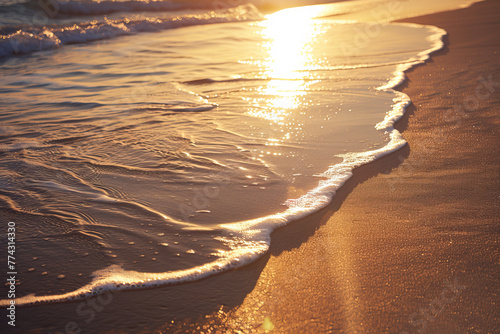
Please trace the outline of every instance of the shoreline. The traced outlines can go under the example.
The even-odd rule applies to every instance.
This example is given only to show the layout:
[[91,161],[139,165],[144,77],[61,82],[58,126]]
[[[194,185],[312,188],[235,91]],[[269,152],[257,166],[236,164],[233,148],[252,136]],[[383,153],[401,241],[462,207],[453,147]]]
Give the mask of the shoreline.
[[[495,302],[499,294],[498,233],[498,190],[499,180],[498,119],[500,76],[498,57],[500,46],[494,34],[500,29],[500,4],[487,0],[462,9],[396,21],[438,26],[448,32],[444,48],[432,54],[430,60],[405,72],[407,79],[395,89],[408,95],[412,101],[404,116],[395,126],[409,143],[406,147],[369,165],[357,169],[352,179],[341,188],[328,208],[274,232],[268,258],[254,288],[237,307],[193,324],[210,328],[277,333],[320,332],[463,333],[467,332],[488,333],[500,331],[500,321]],[[194,328],[180,322],[177,329]]]
[[[464,11],[479,10],[475,6],[464,9],[397,21],[434,25],[448,31],[449,35],[443,49],[433,53],[423,66],[416,66],[405,72],[408,78],[397,89],[409,95],[414,104],[407,108],[405,115],[395,126],[409,143],[404,148],[356,170],[354,176],[337,193],[333,202],[326,208],[273,232],[270,252],[253,264],[189,284],[121,293],[113,296],[114,301],[102,312],[119,324],[126,313],[137,314],[136,323],[151,321],[151,330],[194,329],[198,326],[215,329],[265,332],[273,327],[275,332],[323,332],[329,330],[337,332],[409,332],[416,327],[407,321],[411,315],[440,296],[443,291],[448,303],[438,299],[444,307],[432,321],[419,315],[414,320],[421,329],[425,322],[427,332],[446,333],[447,325],[457,322],[464,314],[458,303],[473,287],[475,295],[481,295],[466,272],[441,263],[442,259],[430,253],[446,254],[451,248],[445,243],[459,240],[460,254],[447,255],[447,261],[456,262],[464,247],[484,255],[485,251],[475,244],[470,245],[467,233],[491,232],[493,237],[481,236],[490,249],[498,228],[494,224],[494,198],[480,204],[491,223],[486,227],[464,221],[457,228],[455,220],[468,211],[448,213],[448,208],[457,209],[445,193],[454,187],[439,189],[440,181],[449,177],[435,158],[446,159],[454,186],[462,181],[461,166],[447,150],[454,146],[448,142],[467,136],[466,126],[473,124],[483,126],[482,120],[464,116],[452,108],[440,122],[446,126],[451,122],[454,129],[436,132],[437,125],[426,118],[430,116],[426,106],[441,98],[438,92],[429,93],[425,85],[436,69],[448,61],[435,62],[435,58],[446,58],[454,49],[454,34],[435,20]],[[68,304],[55,304],[40,309],[34,308],[19,309],[19,314],[29,316],[33,311],[48,314],[65,310]],[[161,310],[147,307],[137,312],[123,311],[123,302],[132,305],[161,305]],[[174,323],[158,327],[165,312],[175,314]],[[446,199],[446,205],[433,209],[431,216],[425,210],[438,199]],[[418,271],[436,259],[438,263],[432,267],[438,274]],[[490,179],[494,164],[489,161],[489,175],[480,177],[484,184]],[[476,93],[473,86],[463,88],[465,96]],[[458,191],[450,195],[454,198],[464,197],[464,193]],[[486,280],[493,292],[498,293],[498,287]],[[426,193],[408,186],[430,188]],[[494,256],[484,259],[485,263],[494,264]],[[166,300],[160,298],[162,291],[170,295]],[[442,104],[434,107],[438,118]],[[411,276],[417,274],[415,284],[410,284]],[[88,327],[96,331],[99,325],[94,323]],[[464,188],[473,188],[468,178]],[[431,220],[439,215],[441,225]],[[428,241],[441,243],[437,245],[423,245]],[[391,319],[398,325],[383,325]],[[490,134],[489,143],[495,143],[495,136]],[[497,64],[495,82],[500,81]],[[480,101],[481,109],[490,97]],[[475,203],[481,202],[481,197],[476,194]],[[487,0],[488,6],[500,7]],[[489,128],[498,131],[494,122]],[[488,72],[482,73],[488,83]],[[470,166],[470,174],[478,166]],[[443,69],[442,77],[450,74]],[[457,44],[466,45],[470,39]],[[415,260],[416,267],[408,266]],[[483,313],[492,308],[483,307]],[[202,320],[192,321],[199,315]],[[438,236],[430,232],[440,231]],[[488,117],[495,120],[494,113]],[[417,235],[411,236],[408,229]],[[452,18],[449,22],[460,21]]]

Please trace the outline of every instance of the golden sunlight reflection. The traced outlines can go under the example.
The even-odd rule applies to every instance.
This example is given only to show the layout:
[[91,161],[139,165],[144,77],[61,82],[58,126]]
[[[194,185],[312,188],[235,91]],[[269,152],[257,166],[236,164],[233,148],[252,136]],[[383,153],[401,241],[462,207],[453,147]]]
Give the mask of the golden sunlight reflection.
[[[282,126],[297,127],[292,116],[292,111],[300,107],[308,86],[314,78],[309,69],[314,66],[312,43],[320,32],[321,25],[313,18],[321,13],[321,6],[286,9],[267,16],[267,20],[263,22],[263,29],[261,33],[264,39],[263,45],[269,56],[260,64],[263,77],[271,79],[266,85],[259,88],[259,97],[252,101],[256,108],[248,112],[251,116],[265,119]],[[286,132],[281,140],[290,139],[290,134]]]
[[269,54],[269,58],[264,65],[266,73],[270,78],[281,79],[300,79],[304,78],[304,74],[300,72],[306,70],[308,65],[311,61],[311,48],[309,44],[315,38],[318,33],[318,26],[314,19],[321,10],[320,6],[311,7],[293,8],[275,13],[268,16],[265,22],[265,28],[262,33],[268,42],[264,45],[268,50]]

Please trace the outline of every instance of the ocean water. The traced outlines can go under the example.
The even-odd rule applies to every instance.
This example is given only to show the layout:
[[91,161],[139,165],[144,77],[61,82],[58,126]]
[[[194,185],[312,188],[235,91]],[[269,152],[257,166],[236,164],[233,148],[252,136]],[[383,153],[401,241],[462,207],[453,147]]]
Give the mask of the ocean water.
[[404,80],[404,71],[425,61],[433,51],[442,48],[445,31],[436,27],[394,23],[390,20],[470,5],[471,1],[399,1],[361,0],[273,11],[285,2],[133,1],[12,1],[0,3],[0,213],[16,223],[18,271],[24,274],[16,305],[73,300],[109,290],[132,289],[193,281],[253,262],[268,251],[272,231],[325,207],[356,168],[403,147],[407,142],[392,125],[402,116],[410,98],[392,89]]

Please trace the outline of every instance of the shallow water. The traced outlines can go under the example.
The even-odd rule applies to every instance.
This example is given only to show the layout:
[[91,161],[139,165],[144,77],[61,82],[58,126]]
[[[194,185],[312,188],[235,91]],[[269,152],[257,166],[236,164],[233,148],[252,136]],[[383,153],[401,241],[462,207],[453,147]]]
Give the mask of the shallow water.
[[[330,202],[336,191],[352,174],[352,169],[405,146],[405,141],[392,125],[403,113],[409,98],[390,89],[405,79],[402,71],[425,60],[431,52],[442,47],[442,29],[407,24],[369,23],[345,21],[387,2],[352,1],[348,5],[311,7],[264,16],[253,4],[211,12],[201,8],[177,10],[166,14],[116,12],[111,19],[63,14],[50,29],[25,25],[20,31],[4,19],[0,89],[0,201],[2,210],[17,216],[20,267],[23,272],[23,284],[17,304],[67,300],[110,290],[179,283],[198,279],[251,262],[267,251],[272,230],[320,209]],[[344,15],[314,18],[336,12]],[[78,20],[86,23],[73,26]]]

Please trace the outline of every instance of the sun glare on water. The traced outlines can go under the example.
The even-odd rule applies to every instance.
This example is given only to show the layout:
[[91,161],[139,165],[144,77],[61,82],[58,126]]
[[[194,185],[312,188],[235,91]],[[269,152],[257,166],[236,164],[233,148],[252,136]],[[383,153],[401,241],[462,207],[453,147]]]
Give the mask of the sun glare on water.
[[318,29],[317,24],[313,18],[317,16],[318,12],[318,8],[294,8],[282,11],[269,15],[265,23],[265,28],[262,33],[267,41],[264,46],[269,51],[269,58],[264,64],[265,70],[269,77],[279,79],[302,79],[305,74],[300,72],[307,69],[307,65],[311,62],[312,51],[310,43],[315,39],[318,33]]
[[[261,32],[264,41],[263,46],[267,53],[266,59],[260,64],[263,76],[271,80],[259,89],[259,97],[252,102],[259,107],[250,111],[249,115],[266,119],[278,124],[286,126],[292,126],[294,121],[291,111],[300,107],[302,98],[306,93],[307,86],[311,84],[314,75],[309,71],[314,65],[314,52],[312,44],[321,32],[321,23],[313,19],[322,13],[322,6],[307,7],[286,9],[267,16],[267,20],[261,22],[264,28]],[[283,139],[287,139],[291,136],[285,133]]]

